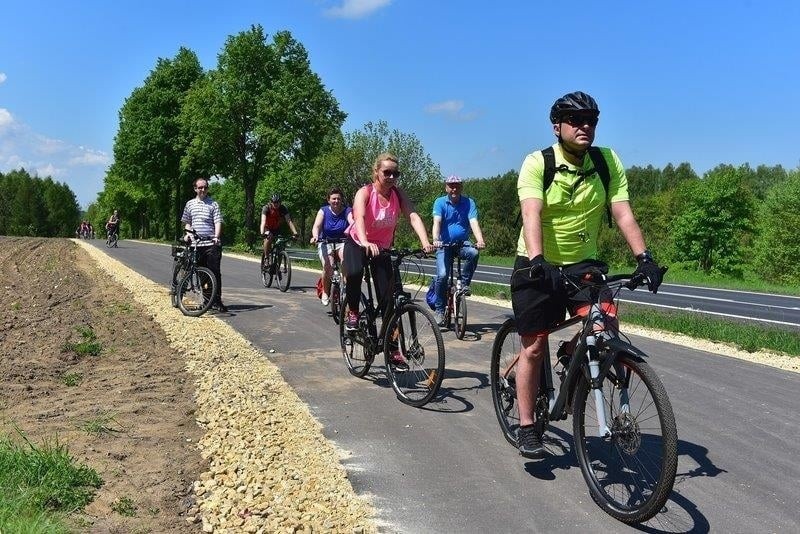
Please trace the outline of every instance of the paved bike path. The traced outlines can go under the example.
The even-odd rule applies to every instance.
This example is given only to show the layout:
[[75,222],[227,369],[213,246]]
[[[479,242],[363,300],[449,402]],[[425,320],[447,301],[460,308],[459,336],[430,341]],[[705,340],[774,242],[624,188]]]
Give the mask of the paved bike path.
[[[256,263],[225,256],[222,263],[225,301],[232,313],[219,315],[270,357],[324,426],[326,435],[348,453],[343,462],[358,493],[371,495],[388,532],[492,532],[577,531],[616,532],[633,530],[607,516],[592,502],[571,448],[571,419],[549,432],[551,457],[541,461],[523,460],[503,439],[495,419],[488,380],[489,355],[494,333],[507,310],[470,300],[468,338],[459,342],[451,332],[444,334],[448,368],[439,398],[424,409],[409,408],[396,400],[379,367],[365,381],[349,376],[338,348],[337,329],[313,293],[316,274],[295,269],[289,293],[261,287]],[[650,361],[665,383],[676,415],[679,437],[679,459],[677,484],[665,511],[643,527],[649,531],[684,532],[709,530],[735,532],[774,531],[800,532],[800,499],[796,490],[800,467],[794,459],[800,456],[800,415],[793,407],[800,405],[800,374],[636,337],[633,343],[654,356]],[[172,271],[168,247],[125,241],[108,253],[146,277],[166,284]]]

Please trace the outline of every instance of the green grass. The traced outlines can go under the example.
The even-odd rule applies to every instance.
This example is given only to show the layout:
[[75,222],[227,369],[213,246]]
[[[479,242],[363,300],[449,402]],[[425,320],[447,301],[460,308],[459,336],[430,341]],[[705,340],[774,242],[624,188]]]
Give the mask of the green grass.
[[102,412],[92,419],[86,421],[79,425],[79,428],[88,434],[98,436],[102,435],[122,432],[123,430],[115,418],[115,414],[108,412]]
[[73,387],[78,385],[82,382],[83,376],[81,373],[74,372],[72,373],[68,373],[62,376],[62,381],[66,386]]
[[93,499],[96,489],[101,486],[102,480],[94,470],[84,465],[77,465],[64,446],[55,441],[36,446],[19,433],[19,439],[14,440],[7,436],[0,436],[0,532],[41,533],[65,533],[70,531],[65,522],[66,515],[83,508]]
[[623,332],[625,323],[638,325],[687,335],[693,337],[718,342],[730,343],[742,350],[749,352],[764,350],[781,352],[793,356],[800,356],[800,333],[780,328],[754,325],[708,317],[703,315],[683,312],[656,310],[649,307],[626,303],[621,310],[621,318]]
[[89,326],[79,326],[75,329],[81,336],[83,340],[76,343],[68,342],[63,345],[63,349],[67,351],[71,351],[80,356],[90,355],[93,356],[99,356],[102,351],[102,347],[101,343],[97,341],[97,337],[94,331]]
[[125,496],[113,501],[110,506],[111,510],[117,513],[122,516],[127,517],[135,517],[137,513],[137,506],[133,500],[129,497]]

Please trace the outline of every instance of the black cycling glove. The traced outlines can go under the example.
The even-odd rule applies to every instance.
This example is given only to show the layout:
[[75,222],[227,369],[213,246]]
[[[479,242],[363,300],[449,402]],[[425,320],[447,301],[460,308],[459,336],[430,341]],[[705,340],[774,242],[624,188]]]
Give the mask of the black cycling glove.
[[638,265],[634,275],[643,275],[646,279],[648,288],[652,293],[656,293],[663,280],[663,273],[661,268],[653,258],[649,251],[645,251],[636,257]]
[[544,256],[541,253],[530,260],[530,276],[533,278],[539,278],[544,289],[553,293],[557,292],[562,288],[561,273],[560,269],[545,260]]

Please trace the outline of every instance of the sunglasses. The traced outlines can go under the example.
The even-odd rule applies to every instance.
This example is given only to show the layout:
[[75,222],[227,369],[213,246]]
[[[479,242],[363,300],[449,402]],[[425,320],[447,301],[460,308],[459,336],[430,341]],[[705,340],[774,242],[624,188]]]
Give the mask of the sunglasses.
[[573,127],[580,127],[586,125],[593,127],[597,126],[598,121],[598,117],[593,115],[577,114],[570,114],[563,117],[562,121]]
[[196,189],[199,190],[207,190],[208,188],[208,186],[197,186]]
[[382,175],[387,178],[389,177],[393,177],[397,178],[400,177],[400,171],[398,170],[393,170],[385,169],[383,170],[382,171]]

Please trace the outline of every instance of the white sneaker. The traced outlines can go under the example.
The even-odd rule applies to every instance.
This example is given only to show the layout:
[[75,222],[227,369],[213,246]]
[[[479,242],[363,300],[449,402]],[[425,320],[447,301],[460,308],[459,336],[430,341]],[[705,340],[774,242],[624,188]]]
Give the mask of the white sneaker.
[[324,306],[328,306],[330,302],[330,300],[329,296],[325,293],[323,293],[321,297],[321,304]]

